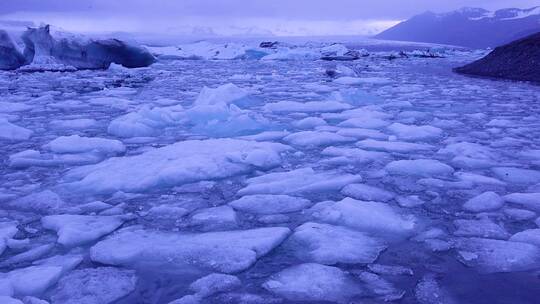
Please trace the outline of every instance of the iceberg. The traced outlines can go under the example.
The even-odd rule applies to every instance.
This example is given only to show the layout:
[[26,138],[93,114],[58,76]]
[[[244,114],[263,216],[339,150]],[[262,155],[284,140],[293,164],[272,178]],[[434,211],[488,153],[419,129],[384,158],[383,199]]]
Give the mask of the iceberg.
[[37,28],[29,28],[21,37],[25,45],[24,56],[29,64],[25,69],[26,71],[45,70],[100,69],[106,69],[113,63],[121,65],[128,68],[146,67],[154,63],[155,59],[145,48],[130,44],[120,40],[114,39],[97,40],[89,39],[85,39],[60,33],[54,33],[56,37],[52,37],[50,25]]
[[19,50],[7,32],[3,30],[0,30],[0,70],[12,70],[16,69],[20,67],[25,63],[25,59],[23,55]]

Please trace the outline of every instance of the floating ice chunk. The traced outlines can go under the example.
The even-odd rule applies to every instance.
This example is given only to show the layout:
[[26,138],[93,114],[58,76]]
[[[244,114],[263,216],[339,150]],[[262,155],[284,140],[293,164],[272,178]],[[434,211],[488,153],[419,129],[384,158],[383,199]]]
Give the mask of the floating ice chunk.
[[93,242],[106,235],[112,232],[122,225],[130,217],[120,216],[97,216],[75,215],[50,215],[42,218],[41,222],[44,228],[57,231],[58,237],[57,242],[68,247],[73,247]]
[[330,265],[339,263],[362,264],[366,264],[374,262],[378,257],[381,251],[387,248],[384,241],[361,232],[349,229],[344,227],[325,224],[311,223],[305,223],[296,229],[286,244],[292,248],[295,255],[304,261]]
[[47,214],[54,213],[60,208],[64,207],[65,203],[57,194],[52,191],[48,190],[44,190],[44,191],[33,193],[18,199],[9,203],[9,207],[20,210],[40,213]]
[[338,84],[347,85],[354,85],[373,84],[377,84],[381,85],[388,84],[392,82],[391,80],[387,78],[377,77],[369,77],[361,78],[345,76],[343,77],[337,78],[337,79],[333,81]]
[[10,102],[0,101],[0,113],[9,113],[22,112],[27,111],[32,109],[32,106],[29,105],[24,103],[18,102]]
[[142,109],[136,112],[132,112],[114,119],[109,125],[107,130],[109,134],[121,137],[136,137],[155,136],[163,129],[180,125],[184,121],[184,117],[183,113],[175,111],[169,108],[155,108],[143,107]]
[[127,99],[115,97],[96,97],[98,98],[93,98],[88,100],[88,104],[95,106],[108,106],[113,108],[122,109],[127,109],[132,102],[132,101]]
[[347,163],[352,163],[365,164],[385,160],[388,155],[382,152],[368,151],[363,150],[354,148],[347,148],[329,147],[324,149],[321,153],[321,155],[334,156],[335,158],[329,160],[329,162],[335,161],[339,162],[343,161]]
[[53,291],[51,298],[52,303],[75,304],[106,304],[113,303],[134,291],[137,283],[137,277],[134,271],[108,267],[100,267],[98,268],[74,270],[59,280],[58,285]]
[[503,186],[507,184],[495,178],[489,177],[482,175],[464,172],[457,172],[453,175],[463,181],[470,182],[477,184],[494,185]]
[[456,181],[458,182],[443,180],[444,179],[432,178],[424,178],[417,181],[417,184],[427,187],[431,188],[452,189],[469,189],[473,188],[474,184],[464,181]]
[[234,209],[244,212],[263,215],[283,213],[288,213],[300,211],[311,206],[311,201],[303,198],[296,197],[285,195],[268,195],[262,194],[260,195],[248,195],[229,203]]
[[293,122],[293,126],[300,129],[312,129],[316,127],[321,126],[327,125],[326,121],[324,119],[316,117],[309,117],[299,121]]
[[278,141],[282,139],[284,137],[290,134],[290,132],[286,131],[266,131],[258,134],[243,136],[239,137],[239,139],[258,141]]
[[260,103],[256,98],[250,97],[250,93],[244,89],[240,88],[232,83],[227,83],[229,84],[222,85],[214,89],[212,88],[204,87],[195,101],[193,105],[198,106],[211,105],[224,104],[228,105],[230,104],[234,104],[239,107],[244,108],[242,107],[254,106]]
[[215,207],[202,209],[195,212],[191,217],[191,224],[197,226],[202,226],[203,230],[208,231],[210,230],[235,228],[237,226],[236,217],[236,213],[231,207],[227,206],[221,206]]
[[507,167],[498,167],[492,169],[493,173],[500,179],[507,182],[511,183],[520,184],[526,184],[530,185],[540,183],[540,171],[526,169]]
[[8,122],[8,120],[0,117],[0,140],[17,141],[21,141],[28,140],[31,136],[33,132],[27,129]]
[[97,121],[93,119],[87,119],[81,118],[81,119],[59,120],[52,120],[50,123],[51,127],[58,129],[77,130],[83,130],[91,128],[96,127],[97,123]]
[[325,113],[321,114],[322,118],[330,120],[345,120],[353,118],[376,118],[384,120],[394,117],[390,114],[383,112],[377,111],[370,107],[362,107],[344,111],[340,113]]
[[396,200],[401,207],[409,208],[413,208],[425,204],[425,200],[424,202],[420,197],[416,195],[412,195],[412,196],[401,197],[397,197]]
[[273,127],[271,122],[258,113],[246,110],[242,110],[233,104],[229,105],[221,104],[215,105],[198,105],[193,107],[186,111],[189,121],[193,126],[192,130],[196,133],[204,134],[209,136],[226,137],[246,135],[255,133],[270,129]]
[[505,201],[511,203],[520,205],[525,207],[526,208],[531,209],[535,211],[540,211],[540,193],[512,193],[514,194],[510,194],[503,197]]
[[293,112],[312,113],[337,112],[352,108],[350,104],[343,103],[336,101],[314,101],[302,103],[303,102],[285,101],[281,101],[276,103],[269,103],[263,106],[263,110],[268,112],[281,113],[289,113]]
[[267,281],[263,285],[264,288],[273,293],[290,301],[325,301],[337,303],[345,303],[351,298],[362,293],[361,287],[349,276],[338,268],[311,263],[307,263],[294,266],[286,269],[274,275]]
[[49,304],[49,302],[45,300],[40,299],[35,297],[29,296],[27,296],[23,298],[23,303],[26,304]]
[[386,171],[391,174],[396,175],[421,176],[419,177],[445,176],[450,175],[455,172],[453,168],[439,161],[431,159],[419,159],[415,160],[401,160],[392,162],[388,164],[385,168]]
[[390,141],[379,141],[370,139],[366,139],[357,143],[357,146],[368,150],[372,150],[389,152],[404,153],[424,151],[434,150],[434,146],[426,144],[420,144],[404,142]]
[[332,99],[339,101],[348,103],[355,106],[373,104],[380,104],[384,101],[379,97],[368,93],[360,89],[356,88],[345,88],[338,91],[334,91],[331,95]]
[[367,201],[373,201],[386,202],[394,198],[395,194],[391,192],[375,187],[363,184],[351,184],[344,187],[341,192],[343,195],[351,197],[355,199]]
[[0,256],[5,251],[7,244],[6,242],[10,239],[13,238],[18,231],[17,224],[17,222],[0,222]]
[[197,295],[186,295],[181,298],[168,303],[169,304],[200,304],[201,302],[201,297]]
[[72,270],[78,266],[83,260],[84,256],[80,254],[67,254],[65,255],[58,255],[47,258],[40,260],[34,261],[32,265],[41,266],[57,266],[62,267],[62,275]]
[[68,186],[84,191],[95,193],[113,193],[117,191],[132,192],[139,192],[162,187],[171,187],[203,180],[219,179],[250,172],[256,168],[265,169],[271,168],[281,164],[280,153],[291,148],[282,144],[228,139],[213,139],[200,141],[194,140],[181,142],[146,152],[141,155],[109,159],[101,163],[74,169],[68,172],[67,179],[72,182]]
[[320,53],[313,49],[309,48],[279,48],[276,53],[265,56],[260,60],[272,60],[281,61],[302,60],[307,60],[311,61],[320,59]]
[[434,276],[428,274],[423,277],[416,286],[415,291],[416,300],[417,300],[419,304],[457,304],[454,299],[452,299],[446,290],[442,289]]
[[367,272],[361,272],[356,274],[356,275],[366,286],[370,293],[386,302],[393,301],[401,299],[404,295],[405,291],[397,289],[392,283],[384,279],[378,275],[373,273]]
[[528,243],[536,246],[540,247],[540,229],[529,229],[517,233],[510,237],[509,241]]
[[417,126],[407,125],[399,123],[394,123],[386,128],[399,138],[403,140],[432,140],[437,139],[443,136],[443,131],[438,128],[430,126]]
[[438,153],[445,155],[454,156],[452,163],[461,167],[468,168],[483,168],[492,166],[497,158],[497,156],[493,150],[488,147],[480,145],[475,143],[463,142],[458,143],[450,144],[444,148],[439,150]]
[[469,200],[463,205],[463,209],[473,212],[483,212],[497,210],[501,208],[504,204],[503,199],[499,195],[494,192],[485,192]]
[[148,216],[155,218],[170,218],[179,219],[189,213],[190,212],[186,209],[181,207],[168,205],[162,205],[158,206],[155,206],[148,210]]
[[477,267],[480,272],[490,273],[505,272],[527,271],[540,267],[540,249],[536,246],[520,242],[516,242],[477,238],[464,238],[456,240],[456,247],[463,263],[472,267]]
[[346,137],[333,133],[329,132],[309,131],[302,131],[304,132],[299,132],[288,135],[283,140],[288,143],[295,146],[308,147],[323,146],[327,146],[335,144],[351,142],[355,141],[355,138]]
[[81,137],[77,135],[73,135],[71,136],[64,136],[56,138],[43,147],[55,153],[63,154],[64,153],[73,153],[71,154],[90,152],[95,152],[110,155],[118,154],[125,152],[125,147],[121,141],[95,137]]
[[94,213],[109,209],[113,207],[114,206],[100,201],[96,201],[88,203],[69,208],[66,213],[75,214],[83,214]]
[[378,129],[384,128],[385,127],[389,125],[390,123],[385,120],[383,120],[378,118],[368,117],[363,117],[361,118],[351,118],[342,122],[338,124],[339,127],[352,128]]
[[416,227],[416,220],[414,216],[400,213],[389,205],[383,203],[359,201],[350,198],[346,198],[338,202],[323,202],[315,205],[311,210],[313,218],[330,224],[341,225],[366,232],[372,232],[378,235],[398,236],[410,234]]
[[508,218],[517,221],[525,221],[533,219],[536,217],[536,213],[528,210],[523,209],[511,208],[505,208],[503,211]]
[[472,237],[478,237],[498,239],[506,239],[510,236],[508,232],[503,228],[497,224],[488,219],[472,220],[465,220],[461,219],[456,221],[455,219],[454,224],[458,229],[453,234],[457,236]]
[[10,167],[17,168],[25,168],[34,166],[49,167],[67,165],[81,165],[97,163],[103,160],[107,155],[102,153],[94,152],[86,152],[74,154],[65,154],[43,153],[33,150],[27,150],[10,155],[9,162]]
[[45,244],[28,250],[22,253],[13,256],[1,262],[0,266],[5,267],[11,266],[15,264],[31,262],[38,259],[47,254],[54,248],[54,244]]
[[287,228],[273,227],[248,230],[203,233],[199,234],[175,233],[147,230],[137,227],[123,229],[95,245],[91,249],[91,257],[93,261],[105,264],[113,265],[159,269],[166,271],[189,272],[200,270],[211,270],[226,273],[240,272],[250,267],[261,257],[265,255],[284,241],[291,231]]
[[391,275],[395,276],[400,275],[405,275],[412,276],[414,273],[412,269],[402,266],[394,266],[378,264],[370,264],[369,263],[368,268],[371,272],[381,275]]
[[0,276],[10,281],[14,291],[14,295],[19,296],[39,296],[45,292],[50,287],[56,283],[62,274],[62,267],[54,266],[32,266],[24,268],[20,268],[7,273],[0,274]]
[[213,273],[197,280],[190,285],[190,289],[196,293],[196,295],[203,297],[208,297],[218,293],[230,291],[237,288],[241,286],[241,282],[236,276],[230,275],[225,274]]
[[323,172],[317,173],[311,168],[303,168],[285,172],[272,173],[252,178],[247,181],[248,185],[237,193],[241,195],[256,194],[286,194],[303,193],[326,192],[338,191],[348,184],[361,181],[362,177],[358,175],[342,174],[335,172]]
[[340,135],[347,137],[351,137],[359,139],[364,139],[368,138],[382,140],[387,140],[389,136],[377,130],[360,128],[344,128],[337,131],[337,134]]

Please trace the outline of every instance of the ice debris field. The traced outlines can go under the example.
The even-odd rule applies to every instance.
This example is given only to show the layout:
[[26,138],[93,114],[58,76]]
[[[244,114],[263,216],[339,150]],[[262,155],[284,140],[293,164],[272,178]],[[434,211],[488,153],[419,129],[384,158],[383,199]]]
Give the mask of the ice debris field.
[[108,70],[52,71],[36,72],[0,71],[0,303],[62,303],[66,304],[143,303],[191,304],[196,303],[536,303],[540,302],[540,89],[529,84],[471,78],[453,74],[450,69],[481,57],[481,52],[446,49],[434,53],[351,50],[343,45],[319,44],[256,46],[202,42],[175,47],[148,48],[159,60],[148,68],[129,69],[113,64]]

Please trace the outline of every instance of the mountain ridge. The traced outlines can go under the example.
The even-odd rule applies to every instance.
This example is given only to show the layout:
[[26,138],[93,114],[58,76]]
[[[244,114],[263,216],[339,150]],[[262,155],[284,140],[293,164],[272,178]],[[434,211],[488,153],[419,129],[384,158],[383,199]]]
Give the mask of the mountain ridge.
[[498,46],[540,31],[540,6],[524,9],[510,8],[494,11],[489,11],[482,8],[465,7],[454,11],[443,13],[436,13],[428,11],[413,17],[375,36],[374,38],[381,39],[446,44],[463,46],[473,48],[485,48]]

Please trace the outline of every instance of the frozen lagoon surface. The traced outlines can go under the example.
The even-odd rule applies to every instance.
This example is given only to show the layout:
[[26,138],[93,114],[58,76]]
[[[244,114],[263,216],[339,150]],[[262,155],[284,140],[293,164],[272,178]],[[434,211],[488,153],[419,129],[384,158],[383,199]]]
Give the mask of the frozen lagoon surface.
[[409,58],[387,59],[394,53],[375,51],[355,61],[337,63],[318,60],[322,51],[342,51],[342,46],[319,47],[316,43],[298,48],[283,46],[273,50],[250,49],[237,43],[158,48],[152,50],[162,55],[157,63],[148,68],[130,70],[114,66],[105,71],[50,72],[38,73],[0,72],[0,148],[2,159],[0,170],[0,294],[3,303],[125,303],[458,303],[538,303],[540,298],[540,141],[540,89],[528,84],[463,77],[451,73],[451,68],[476,59],[481,52],[445,50],[444,58],[422,58],[422,52],[409,52]]

